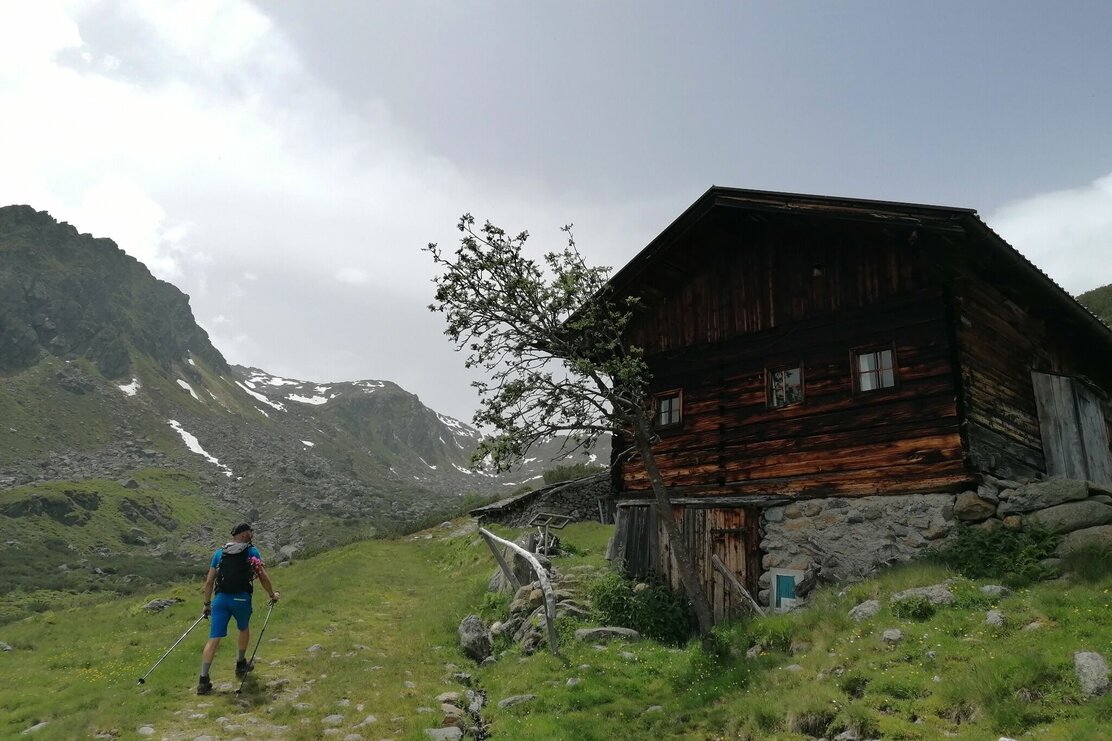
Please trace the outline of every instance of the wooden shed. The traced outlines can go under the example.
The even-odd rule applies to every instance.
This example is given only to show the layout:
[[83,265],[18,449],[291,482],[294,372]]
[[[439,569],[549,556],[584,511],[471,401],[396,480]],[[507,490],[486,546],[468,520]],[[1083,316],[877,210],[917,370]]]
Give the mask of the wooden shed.
[[[1112,418],[1112,331],[995,233],[970,209],[712,187],[610,280],[616,294],[640,298],[626,341],[644,349],[653,377],[651,402],[659,440],[653,450],[719,617],[736,611],[731,592],[709,565],[716,553],[754,593],[762,587],[773,601],[791,600],[797,574],[774,574],[762,566],[761,521],[766,508],[810,501],[958,492],[976,486],[987,474],[1004,480],[1063,475],[1112,484],[1109,423]],[[613,474],[619,512],[614,550],[635,573],[658,571],[676,582],[665,536],[652,514],[648,479],[638,459],[620,457],[626,446],[616,442]]]

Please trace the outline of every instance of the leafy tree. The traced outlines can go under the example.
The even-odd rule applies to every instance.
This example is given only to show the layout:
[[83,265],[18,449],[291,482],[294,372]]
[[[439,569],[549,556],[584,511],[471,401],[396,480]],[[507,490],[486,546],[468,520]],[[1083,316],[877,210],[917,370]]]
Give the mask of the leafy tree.
[[568,244],[562,251],[545,254],[543,266],[522,254],[529,232],[512,236],[488,221],[477,230],[473,216],[464,214],[457,225],[463,236],[455,253],[447,254],[434,243],[426,247],[441,274],[434,279],[436,294],[430,310],[444,314],[447,322],[445,333],[466,356],[465,366],[484,369],[490,379],[473,382],[481,399],[474,420],[477,425],[494,429],[497,434],[481,442],[473,461],[490,460],[501,471],[523,458],[531,446],[557,433],[567,434],[572,442],[567,454],[592,446],[602,433],[620,433],[630,436],[651,480],[657,513],[666,530],[685,593],[696,614],[700,630],[705,634],[714,624],[709,602],[698,580],[688,546],[680,532],[651,448],[654,438],[646,402],[649,374],[640,349],[623,343],[623,332],[631,317],[630,306],[635,299],[613,296],[608,290],[608,268],[587,266],[576,248],[570,225],[564,228]]

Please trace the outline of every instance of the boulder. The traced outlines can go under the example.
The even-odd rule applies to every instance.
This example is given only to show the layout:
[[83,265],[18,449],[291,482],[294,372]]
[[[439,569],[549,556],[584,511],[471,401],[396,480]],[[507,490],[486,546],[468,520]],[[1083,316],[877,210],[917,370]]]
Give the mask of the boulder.
[[1089,485],[1084,481],[1069,479],[1059,477],[1025,485],[1014,490],[1007,499],[1000,502],[998,512],[1001,517],[1012,514],[1020,514],[1043,509],[1068,502],[1082,500],[1089,496]]
[[955,597],[945,585],[940,584],[924,587],[912,588],[893,594],[891,600],[894,603],[903,601],[918,596],[925,597],[933,606],[947,606],[955,603]]
[[490,655],[492,648],[492,640],[490,632],[485,623],[476,615],[469,615],[461,623],[458,629],[461,650],[468,657],[479,663]]
[[1063,556],[1078,550],[1093,547],[1103,547],[1112,551],[1112,525],[1101,525],[1076,530],[1064,536],[1059,546],[1059,554]]
[[504,698],[498,702],[498,708],[504,708],[530,701],[535,699],[535,695],[529,694],[525,694],[523,695],[516,695]]
[[597,627],[578,629],[575,632],[575,639],[579,641],[590,642],[603,642],[617,639],[633,641],[639,640],[641,637],[637,631],[627,628],[621,627]]
[[972,492],[963,492],[957,496],[954,506],[954,516],[959,520],[965,522],[974,522],[981,521],[993,516],[996,512],[997,505],[980,497]]
[[881,606],[879,601],[875,600],[868,600],[861,603],[850,610],[849,615],[852,619],[858,622],[868,619],[879,613]]
[[1025,523],[1034,523],[1048,528],[1055,533],[1067,533],[1086,528],[1112,523],[1112,506],[1093,501],[1076,501],[1053,506],[1030,513],[1025,519]]
[[1102,655],[1094,652],[1076,652],[1074,656],[1074,665],[1083,693],[1088,697],[1103,695],[1109,689],[1109,677],[1110,671],[1108,663]]
[[901,630],[897,628],[891,628],[883,631],[882,638],[883,642],[888,645],[894,645],[902,641],[904,636]]

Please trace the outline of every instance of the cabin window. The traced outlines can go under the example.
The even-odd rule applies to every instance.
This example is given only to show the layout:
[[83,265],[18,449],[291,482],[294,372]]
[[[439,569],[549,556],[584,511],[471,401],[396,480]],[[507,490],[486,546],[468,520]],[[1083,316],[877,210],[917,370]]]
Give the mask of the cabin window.
[[797,584],[804,576],[803,571],[786,569],[774,569],[771,573],[772,594],[770,596],[770,604],[775,611],[788,611],[797,605],[798,598],[796,591]]
[[856,391],[865,392],[895,387],[895,379],[894,352],[891,346],[877,348],[871,348],[853,351],[854,384]]
[[770,408],[777,408],[803,402],[803,371],[801,365],[796,367],[769,369],[766,374],[767,380],[767,403]]
[[654,395],[654,425],[657,430],[678,427],[682,422],[682,390],[672,390]]

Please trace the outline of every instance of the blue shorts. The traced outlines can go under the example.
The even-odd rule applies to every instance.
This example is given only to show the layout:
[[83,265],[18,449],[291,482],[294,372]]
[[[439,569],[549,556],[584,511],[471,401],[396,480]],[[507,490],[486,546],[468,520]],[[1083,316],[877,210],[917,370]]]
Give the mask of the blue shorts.
[[227,636],[227,630],[230,619],[234,616],[236,620],[237,628],[241,631],[248,629],[250,617],[252,613],[251,593],[225,593],[219,592],[214,595],[210,619],[210,638],[223,638]]

